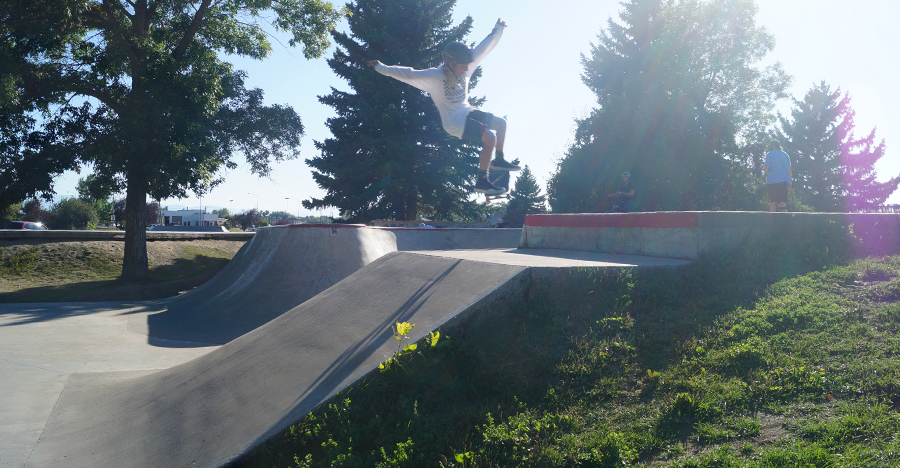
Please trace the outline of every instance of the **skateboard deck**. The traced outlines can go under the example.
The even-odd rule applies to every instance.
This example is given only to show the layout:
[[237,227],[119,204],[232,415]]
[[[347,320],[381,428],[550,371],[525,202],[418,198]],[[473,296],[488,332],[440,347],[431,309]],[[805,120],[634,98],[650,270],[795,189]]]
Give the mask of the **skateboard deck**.
[[485,203],[489,203],[490,201],[505,198],[509,198],[510,172],[508,171],[491,171],[488,175],[488,180],[497,187],[505,190],[504,194],[496,195],[486,195]]
[[[497,187],[505,190],[505,193],[498,195],[492,195],[490,196],[486,195],[485,203],[489,203],[490,201],[502,198],[510,198],[509,194],[510,178],[510,171],[490,171],[488,174],[488,180]],[[512,160],[512,164],[517,165],[519,164],[519,159]]]

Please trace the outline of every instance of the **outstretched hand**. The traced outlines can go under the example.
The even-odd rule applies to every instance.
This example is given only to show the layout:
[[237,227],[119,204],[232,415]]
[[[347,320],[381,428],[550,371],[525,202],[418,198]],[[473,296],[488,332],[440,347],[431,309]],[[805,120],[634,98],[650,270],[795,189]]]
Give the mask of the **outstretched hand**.
[[367,65],[370,66],[374,67],[379,65],[382,63],[378,60],[369,60],[368,62],[367,60]]
[[498,18],[497,24],[502,26],[505,27],[507,26],[506,22],[501,19]]

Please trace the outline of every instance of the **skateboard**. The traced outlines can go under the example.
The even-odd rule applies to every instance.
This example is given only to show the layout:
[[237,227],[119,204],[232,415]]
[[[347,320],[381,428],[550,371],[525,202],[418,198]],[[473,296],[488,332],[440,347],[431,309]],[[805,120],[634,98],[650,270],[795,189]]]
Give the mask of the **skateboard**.
[[[493,171],[488,173],[488,180],[497,187],[505,190],[504,194],[490,196],[486,195],[485,203],[488,203],[493,200],[504,198],[509,198],[510,172],[508,171]],[[519,159],[514,159],[511,164],[518,165],[519,163]]]
[[485,203],[489,203],[493,200],[504,198],[509,198],[510,171],[493,171],[488,173],[488,180],[497,187],[505,190],[504,194],[496,195],[486,195]]

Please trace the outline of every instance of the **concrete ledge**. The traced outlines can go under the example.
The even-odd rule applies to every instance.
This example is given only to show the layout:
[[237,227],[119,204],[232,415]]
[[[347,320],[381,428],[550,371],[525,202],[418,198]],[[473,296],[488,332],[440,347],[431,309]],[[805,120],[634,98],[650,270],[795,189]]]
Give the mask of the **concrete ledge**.
[[393,233],[397,241],[397,249],[401,251],[436,250],[477,249],[490,249],[515,248],[521,236],[521,228],[406,228],[376,227],[374,229]]
[[573,250],[695,260],[701,254],[735,248],[742,245],[781,237],[787,242],[819,236],[829,226],[849,227],[860,242],[851,246],[855,255],[880,255],[900,253],[900,215],[873,213],[780,213],[758,212],[656,212],[644,213],[527,215],[520,240],[519,248]]
[[[50,230],[42,231],[20,230],[0,230],[0,240],[17,240],[22,239],[45,240],[52,242],[96,240],[124,241],[126,231],[105,231],[97,230],[89,231],[67,230]],[[146,237],[148,241],[161,240],[215,239],[220,240],[247,240],[253,238],[255,232],[182,232],[148,231]]]

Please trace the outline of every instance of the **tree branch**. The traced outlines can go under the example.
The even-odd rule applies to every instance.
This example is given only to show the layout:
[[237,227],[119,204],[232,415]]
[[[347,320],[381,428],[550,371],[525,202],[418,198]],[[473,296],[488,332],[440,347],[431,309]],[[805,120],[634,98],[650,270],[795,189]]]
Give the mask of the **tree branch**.
[[[116,3],[115,1],[115,6],[111,8],[113,8],[119,11],[125,15],[125,16],[131,20],[133,20],[133,15],[129,13],[122,3],[117,1]],[[131,4],[130,0],[125,0],[130,4]]]
[[[97,23],[93,24],[89,21],[86,25],[108,32],[108,37],[121,46],[131,60],[136,62],[141,61],[133,42],[128,39],[123,32],[116,21],[113,12],[114,7],[109,4],[109,0],[104,0],[99,9],[103,12],[91,13],[85,15]],[[133,20],[134,16],[128,16]]]
[[188,46],[200,28],[211,1],[212,0],[202,0],[200,6],[195,14],[191,24],[189,28],[173,53],[173,58],[179,60],[182,58]]

